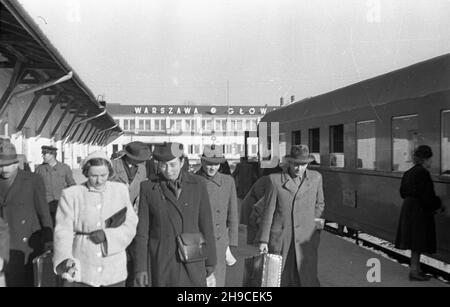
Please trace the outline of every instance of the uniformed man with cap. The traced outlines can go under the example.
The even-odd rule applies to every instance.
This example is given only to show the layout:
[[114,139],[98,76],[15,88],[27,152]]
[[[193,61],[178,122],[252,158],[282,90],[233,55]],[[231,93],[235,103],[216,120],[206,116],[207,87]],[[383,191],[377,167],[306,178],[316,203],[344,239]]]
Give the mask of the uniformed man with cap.
[[231,246],[231,250],[234,251],[238,244],[238,208],[235,184],[233,178],[229,175],[223,174],[219,172],[219,168],[226,160],[223,154],[222,146],[210,145],[206,145],[204,149],[203,155],[201,155],[201,169],[196,173],[205,179],[209,198],[211,203],[215,240],[216,244],[217,264],[214,272],[217,287],[224,287],[226,276],[226,254],[228,246]]
[[49,205],[51,216],[54,224],[59,200],[63,189],[76,184],[71,169],[67,164],[57,161],[56,157],[57,155],[57,148],[52,146],[41,146],[42,152],[43,164],[37,166],[35,172],[43,178],[45,184],[47,201]]
[[[181,170],[184,162],[182,144],[176,143],[167,143],[155,147],[153,154],[159,172],[150,176],[149,180],[141,184],[138,216],[139,220],[133,250],[135,265],[136,282],[138,286],[166,286],[173,287],[206,286],[206,278],[213,273],[216,260],[215,242],[210,202],[204,181],[196,175]],[[205,259],[192,262],[184,262],[180,257],[176,239],[180,234],[202,234],[205,240]]]

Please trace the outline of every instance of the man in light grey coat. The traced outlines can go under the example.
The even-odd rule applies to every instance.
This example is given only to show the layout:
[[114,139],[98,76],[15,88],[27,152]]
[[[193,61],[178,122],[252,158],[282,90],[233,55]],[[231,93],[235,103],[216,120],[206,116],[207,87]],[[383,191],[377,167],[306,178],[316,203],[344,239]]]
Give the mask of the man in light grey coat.
[[308,163],[314,160],[310,156],[308,146],[304,145],[293,145],[290,155],[286,156],[287,170],[279,173],[269,175],[270,183],[265,193],[265,207],[261,223],[261,231],[259,237],[259,247],[261,252],[267,252],[275,254],[281,254],[283,258],[283,269],[281,281],[281,286],[320,286],[317,274],[318,254],[318,248],[323,221],[321,217],[324,209],[324,201],[321,176],[318,172],[307,169]]
[[236,191],[234,181],[232,177],[218,172],[220,165],[226,161],[221,146],[209,145],[211,146],[205,146],[203,155],[201,156],[202,168],[196,173],[205,180],[211,205],[217,256],[217,264],[214,273],[216,280],[216,287],[225,287],[226,271],[226,252],[229,245],[232,254],[238,244],[238,211]]

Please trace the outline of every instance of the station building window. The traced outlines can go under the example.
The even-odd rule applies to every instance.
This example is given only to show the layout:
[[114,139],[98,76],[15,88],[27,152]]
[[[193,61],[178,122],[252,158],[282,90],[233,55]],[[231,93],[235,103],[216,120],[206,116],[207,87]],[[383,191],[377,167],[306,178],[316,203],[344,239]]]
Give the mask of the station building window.
[[221,131],[225,132],[227,129],[227,120],[225,119],[216,119],[215,122],[215,131]]
[[150,125],[151,121],[149,120],[140,119],[138,122],[138,130],[141,131],[149,131],[151,130],[151,126]]
[[442,112],[441,124],[442,128],[441,134],[441,171],[442,175],[450,176],[450,110],[446,110]]
[[185,122],[185,131],[190,132],[196,132],[197,130],[197,121],[194,119],[186,119]]
[[299,130],[295,131],[292,131],[292,145],[300,145],[301,143],[301,131]]
[[200,145],[199,144],[195,144],[194,147],[194,154],[200,154]]
[[246,125],[245,129],[249,131],[256,131],[257,129],[257,121],[254,119],[247,119],[245,122],[245,127]]
[[188,154],[194,154],[194,145],[189,145],[188,148]]
[[251,147],[251,153],[252,155],[256,155],[258,151],[257,148],[257,144],[252,144]]
[[212,131],[213,129],[213,121],[210,119],[202,119],[202,131]]
[[330,126],[330,166],[335,167],[344,167],[344,125],[340,124],[341,125],[336,125]]
[[171,119],[170,122],[170,131],[173,132],[180,132],[182,129],[182,120],[180,119]]
[[376,161],[376,138],[375,123],[374,119],[369,121],[356,122],[356,137],[357,155],[356,166],[357,168],[373,170],[375,169]]
[[128,131],[134,131],[135,129],[135,120],[133,119],[124,119],[123,122],[123,130]]
[[153,122],[153,130],[156,131],[165,131],[166,129],[166,119],[154,119]]
[[316,162],[320,164],[320,128],[313,128],[308,130],[308,145],[311,153],[314,157],[316,161]]
[[417,114],[413,114],[415,115],[411,115],[396,117],[392,117],[392,146],[393,150],[392,163],[392,170],[402,172],[407,170],[413,166],[413,157],[412,157],[414,148],[417,146],[418,140],[418,118]]

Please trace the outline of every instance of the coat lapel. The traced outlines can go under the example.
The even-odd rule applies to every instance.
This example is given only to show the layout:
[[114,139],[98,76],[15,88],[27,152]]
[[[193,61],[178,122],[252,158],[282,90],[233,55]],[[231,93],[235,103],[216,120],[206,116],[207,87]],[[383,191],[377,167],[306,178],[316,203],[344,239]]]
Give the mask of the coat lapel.
[[308,190],[311,188],[312,184],[310,179],[310,175],[308,170],[306,170],[304,175],[305,177],[303,183],[302,183],[298,194],[301,196],[302,195]]
[[281,181],[282,179],[282,184],[283,188],[284,188],[293,194],[294,194],[297,192],[298,188],[297,186],[289,175],[289,174],[284,172],[280,175],[282,176]]

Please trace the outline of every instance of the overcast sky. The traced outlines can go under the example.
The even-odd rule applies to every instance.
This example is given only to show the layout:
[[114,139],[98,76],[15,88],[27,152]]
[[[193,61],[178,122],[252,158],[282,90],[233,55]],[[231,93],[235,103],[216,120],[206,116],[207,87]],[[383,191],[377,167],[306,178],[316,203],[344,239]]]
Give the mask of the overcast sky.
[[450,0],[253,0],[19,0],[56,47],[95,94],[104,94],[108,103],[137,104],[182,104],[189,100],[195,104],[240,105],[278,104],[281,96],[295,95],[296,100],[316,95],[443,54],[450,52]]

